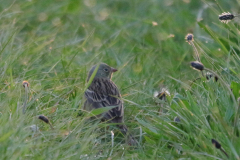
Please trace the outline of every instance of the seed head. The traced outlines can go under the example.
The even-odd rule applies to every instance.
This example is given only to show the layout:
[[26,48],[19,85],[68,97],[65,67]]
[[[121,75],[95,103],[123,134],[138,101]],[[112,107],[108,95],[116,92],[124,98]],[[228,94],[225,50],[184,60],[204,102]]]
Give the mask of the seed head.
[[165,92],[160,92],[159,94],[158,92],[157,98],[159,98],[161,100],[165,100],[166,99],[166,95]]
[[214,139],[212,139],[212,143],[217,149],[221,149],[221,144]]
[[174,122],[178,122],[178,123],[182,121],[180,119],[177,115],[174,119]]
[[39,131],[39,127],[38,126],[34,124],[35,125],[31,125],[30,128],[32,132],[36,132]]
[[240,97],[236,100],[239,102],[240,102]]
[[39,119],[45,122],[45,123],[49,123],[49,119],[45,116],[43,115],[39,115],[38,118]]
[[170,93],[167,88],[162,88],[160,92],[158,92],[154,93],[154,97],[158,98],[158,99],[166,101],[166,96],[170,96]]
[[209,80],[210,80],[213,76],[216,82],[218,81],[218,77],[213,74],[209,72],[207,72],[206,75],[206,79]]
[[213,74],[209,72],[207,72],[206,75],[206,79],[208,80],[212,78],[213,76]]
[[219,16],[219,20],[222,22],[227,24],[227,23],[235,18],[236,17],[232,14],[228,12],[227,13],[225,12],[220,15]]
[[221,148],[221,144],[214,139],[212,139],[212,144],[216,147],[214,148],[220,149],[221,153],[222,152],[229,158],[228,154],[225,152],[227,151],[225,151]]
[[204,71],[204,65],[200,62],[196,61],[192,61],[194,62],[191,62],[191,65],[194,69],[202,71],[203,69]]
[[194,41],[193,36],[194,38],[194,35],[190,33],[188,33],[185,38],[186,39],[186,43],[187,41],[190,45],[190,42]]
[[29,87],[29,82],[27,81],[23,81],[22,84],[24,88],[27,87]]
[[53,130],[54,129],[52,125],[47,117],[43,115],[39,115],[41,116],[38,116],[38,120],[39,119],[50,125],[51,129]]
[[165,88],[163,88],[162,87],[161,92],[158,93],[156,97],[160,99],[161,100],[166,100],[166,96],[169,96],[170,95],[169,91]]

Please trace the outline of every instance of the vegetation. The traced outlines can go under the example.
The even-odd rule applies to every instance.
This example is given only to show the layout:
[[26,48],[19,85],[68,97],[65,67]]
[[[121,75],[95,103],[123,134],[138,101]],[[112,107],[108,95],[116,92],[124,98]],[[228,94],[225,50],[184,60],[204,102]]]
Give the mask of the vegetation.
[[[240,2],[236,1],[216,0],[130,0],[66,0],[62,1],[36,0],[2,0],[0,7],[0,91],[0,156],[4,159],[141,159],[226,159],[228,155],[230,159],[240,159],[239,118],[239,106],[238,101],[240,86],[239,82],[240,74],[239,20],[237,16]],[[113,76],[113,80],[118,86],[123,97],[125,110],[125,123],[138,142],[138,146],[131,146],[125,143],[125,138],[114,125],[99,123],[94,120],[89,120],[90,114],[82,114],[83,94],[86,88],[86,77],[91,66],[100,62],[104,62],[119,70]],[[189,63],[199,59],[204,68],[200,71],[193,70]],[[154,92],[160,92],[162,88],[166,88],[171,93],[164,98],[154,97]],[[224,12],[233,19],[227,23],[221,23],[217,17]],[[184,38],[189,33],[193,33],[194,41],[188,44]],[[30,85],[22,84],[24,80],[28,81]],[[22,109],[26,98],[26,107]]]

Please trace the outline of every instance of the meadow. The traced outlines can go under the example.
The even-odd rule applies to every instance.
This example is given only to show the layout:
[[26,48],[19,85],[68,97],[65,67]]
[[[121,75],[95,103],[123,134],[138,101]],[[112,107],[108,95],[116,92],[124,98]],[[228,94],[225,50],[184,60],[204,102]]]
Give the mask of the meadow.
[[[0,135],[0,159],[40,159],[81,159],[85,160],[98,159],[225,159],[229,158],[212,142],[212,138],[220,143],[222,148],[228,155],[230,159],[240,159],[239,119],[238,102],[240,86],[239,81],[240,75],[239,18],[235,17],[232,21],[226,24],[219,21],[218,16],[224,12],[229,12],[235,15],[239,13],[240,0],[234,0],[125,0],[40,0],[1,0],[0,11]],[[119,88],[124,102],[125,123],[138,143],[135,147],[125,143],[126,138],[119,132],[117,127],[108,124],[95,121],[89,121],[89,114],[80,114],[83,103],[83,95],[86,88],[86,80],[89,69],[100,62],[106,63],[119,70],[113,75],[113,80]],[[193,69],[189,63],[196,60],[194,48],[183,38],[191,32],[194,36],[194,44],[205,67],[217,73],[218,80],[206,77],[207,71],[201,72]],[[165,100],[161,100],[154,95],[165,87],[169,93]],[[54,129],[39,119],[38,115],[44,115],[48,117]],[[27,91],[26,114],[21,113]],[[22,84],[24,80],[29,81],[29,87],[25,90]],[[114,133],[114,142],[110,131]],[[180,122],[175,122],[177,116]]]

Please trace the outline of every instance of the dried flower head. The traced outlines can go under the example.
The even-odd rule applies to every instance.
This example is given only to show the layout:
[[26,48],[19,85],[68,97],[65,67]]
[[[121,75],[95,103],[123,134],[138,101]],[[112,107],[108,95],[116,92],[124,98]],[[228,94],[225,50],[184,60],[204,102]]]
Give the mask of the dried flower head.
[[221,144],[214,139],[212,139],[212,144],[218,149],[222,148],[221,147]]
[[162,88],[161,91],[162,92],[157,93],[156,97],[160,99],[160,100],[164,100],[165,101],[166,100],[166,96],[169,96],[170,94],[170,93],[166,88]]
[[27,87],[29,87],[29,82],[27,81],[23,81],[22,84],[24,88]]
[[227,24],[227,23],[235,18],[236,17],[232,14],[228,12],[227,13],[225,12],[220,15],[219,16],[219,20],[222,22]]
[[213,76],[216,82],[218,81],[218,77],[211,73],[212,72],[207,72],[206,75],[206,79],[209,80],[210,80]]
[[39,117],[38,115],[38,119],[39,119],[45,122],[45,123],[49,123],[49,119],[45,116],[44,115],[40,115]]
[[180,118],[177,116],[174,118],[174,122],[178,122],[177,123],[181,122]]
[[166,100],[166,96],[165,92],[159,92],[157,96],[155,96],[161,100]]
[[200,62],[196,61],[192,61],[191,64],[191,65],[194,69],[202,71],[203,69],[204,71],[204,65]]
[[194,38],[194,35],[190,33],[188,33],[185,38],[186,39],[186,43],[187,41],[190,45],[190,42],[194,41],[193,36]]
[[236,100],[239,102],[240,102],[240,97]]
[[39,119],[50,125],[51,129],[54,129],[52,125],[47,117],[43,115],[39,115],[38,118]]
[[221,144],[214,139],[212,139],[212,143],[215,147],[216,148],[221,150],[219,151],[221,151],[229,158],[228,154],[221,148]]
[[30,128],[32,132],[36,132],[39,131],[39,127],[38,126],[34,124],[35,125],[31,125]]

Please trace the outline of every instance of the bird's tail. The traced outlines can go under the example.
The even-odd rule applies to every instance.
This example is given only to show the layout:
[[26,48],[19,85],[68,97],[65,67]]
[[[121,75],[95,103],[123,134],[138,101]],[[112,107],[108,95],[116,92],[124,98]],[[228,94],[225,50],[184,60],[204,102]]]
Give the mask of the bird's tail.
[[126,137],[127,135],[128,141],[127,139],[128,144],[132,146],[136,146],[137,145],[137,141],[135,139],[132,135],[128,133],[128,129],[126,125],[118,125],[119,128],[123,135],[124,134]]

